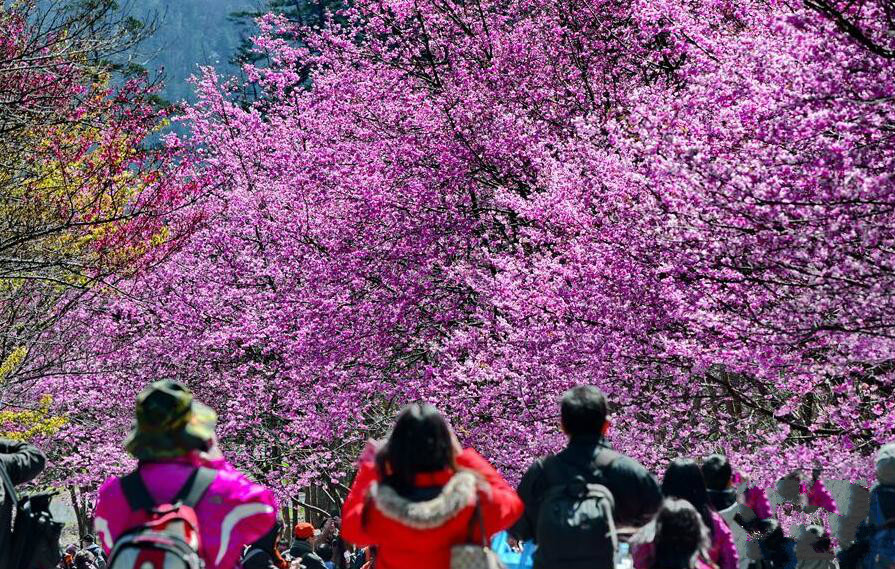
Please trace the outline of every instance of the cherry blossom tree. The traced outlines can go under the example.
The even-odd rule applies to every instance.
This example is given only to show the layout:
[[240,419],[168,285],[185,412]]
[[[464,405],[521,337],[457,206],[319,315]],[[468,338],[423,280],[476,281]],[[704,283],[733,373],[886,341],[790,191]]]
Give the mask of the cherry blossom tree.
[[90,360],[77,381],[47,384],[52,391],[77,387],[86,399],[65,407],[83,418],[64,437],[102,450],[105,469],[88,469],[88,477],[128,465],[118,445],[129,423],[133,396],[146,382],[163,376],[181,379],[221,413],[220,435],[232,460],[289,497],[314,479],[338,501],[364,439],[382,435],[403,401],[432,400],[448,414],[461,435],[514,477],[534,457],[559,445],[557,396],[576,382],[599,384],[614,402],[612,442],[657,469],[675,455],[726,451],[743,471],[765,483],[795,467],[821,466],[850,478],[867,477],[871,450],[892,435],[895,414],[885,399],[892,386],[893,104],[891,13],[886,2],[618,2],[611,0],[436,1],[370,0],[355,2],[330,27],[315,32],[277,15],[262,17],[255,47],[269,64],[246,68],[246,80],[262,93],[250,105],[239,104],[246,84],[205,71],[197,81],[199,103],[186,112],[209,197],[201,205],[202,226],[173,255],[78,314]]
[[189,230],[197,212],[165,218],[179,207],[184,207],[195,197],[198,179],[188,180],[177,175],[189,168],[190,156],[179,149],[150,142],[164,122],[168,112],[155,106],[155,87],[145,74],[122,74],[127,60],[117,57],[141,38],[146,30],[122,13],[114,1],[72,3],[26,1],[0,4],[0,220],[0,429],[4,436],[41,440],[53,437],[69,420],[51,397],[70,398],[78,389],[56,394],[46,386],[61,374],[78,373],[85,353],[78,342],[90,328],[77,327],[76,310],[115,289],[115,283],[160,262]]

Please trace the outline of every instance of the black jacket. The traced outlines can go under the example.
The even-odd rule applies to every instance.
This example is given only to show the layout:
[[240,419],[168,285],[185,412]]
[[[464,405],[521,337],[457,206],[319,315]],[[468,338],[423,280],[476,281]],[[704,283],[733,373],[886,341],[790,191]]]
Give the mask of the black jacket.
[[[15,486],[33,480],[45,467],[45,457],[37,448],[29,444],[0,438],[0,468],[4,469]],[[0,484],[0,567],[8,567],[9,543],[13,512],[13,501],[8,494],[4,484]]]
[[282,528],[282,524],[277,522],[266,534],[253,543],[245,553],[242,559],[241,566],[244,569],[276,569],[274,552],[277,542],[277,538],[278,534]]
[[270,552],[260,547],[252,545],[244,554],[241,564],[242,569],[276,569],[273,556]]
[[301,559],[303,565],[308,569],[327,569],[322,559],[315,553],[313,548],[309,541],[305,540],[296,539],[290,549],[290,554],[293,559]]
[[[638,527],[647,523],[660,508],[662,501],[661,491],[655,477],[636,461],[623,454],[601,472],[606,487],[612,492],[615,504],[614,517],[616,525],[620,527]],[[509,532],[518,539],[537,541],[536,531],[540,505],[548,489],[544,473],[544,458],[535,462],[524,475],[518,487],[517,492],[525,505],[525,512]],[[573,436],[567,447],[555,456],[569,464],[579,467],[580,471],[594,470],[593,462],[599,449],[609,449],[608,445],[599,436]]]
[[737,500],[736,490],[732,488],[730,488],[723,490],[707,490],[710,502],[715,511],[720,512],[729,508],[735,504]]

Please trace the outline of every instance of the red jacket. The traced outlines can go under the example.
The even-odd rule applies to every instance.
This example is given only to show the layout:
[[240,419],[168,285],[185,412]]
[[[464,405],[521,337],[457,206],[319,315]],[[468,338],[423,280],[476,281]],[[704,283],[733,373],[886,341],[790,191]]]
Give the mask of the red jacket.
[[[522,514],[523,505],[516,493],[492,466],[474,450],[466,449],[457,458],[459,472],[445,471],[418,475],[417,487],[441,487],[440,493],[431,500],[414,502],[400,496],[389,487],[378,483],[378,472],[373,462],[362,462],[353,486],[344,504],[342,516],[342,537],[358,546],[377,545],[376,569],[449,569],[451,546],[466,543],[476,499],[480,504],[486,533],[490,536],[511,526]],[[481,544],[482,536],[477,524],[472,524],[474,541]],[[484,480],[476,476],[470,470],[478,473]]]

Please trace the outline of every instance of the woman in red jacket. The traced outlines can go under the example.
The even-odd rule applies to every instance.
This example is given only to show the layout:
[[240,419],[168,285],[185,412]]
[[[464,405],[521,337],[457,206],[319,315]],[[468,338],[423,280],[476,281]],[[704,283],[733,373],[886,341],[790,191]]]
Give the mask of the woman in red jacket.
[[443,417],[434,407],[424,404],[410,404],[402,410],[386,443],[378,449],[370,443],[360,457],[358,474],[343,507],[342,536],[358,546],[377,545],[376,569],[449,569],[452,546],[470,542],[482,544],[482,524],[487,537],[511,526],[522,513],[523,505],[516,493],[492,466],[474,450],[461,448],[453,432]]

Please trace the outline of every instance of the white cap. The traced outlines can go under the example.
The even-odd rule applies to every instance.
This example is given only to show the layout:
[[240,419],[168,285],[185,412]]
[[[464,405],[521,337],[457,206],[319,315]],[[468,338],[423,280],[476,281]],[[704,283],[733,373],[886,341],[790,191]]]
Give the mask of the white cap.
[[895,485],[895,443],[890,443],[883,446],[878,453],[876,460],[876,472],[879,483],[887,485]]

